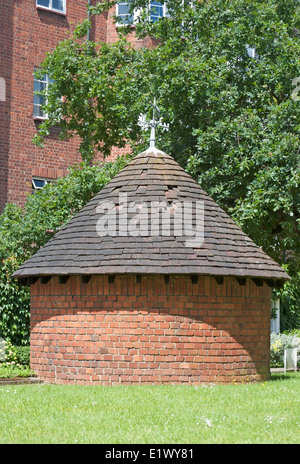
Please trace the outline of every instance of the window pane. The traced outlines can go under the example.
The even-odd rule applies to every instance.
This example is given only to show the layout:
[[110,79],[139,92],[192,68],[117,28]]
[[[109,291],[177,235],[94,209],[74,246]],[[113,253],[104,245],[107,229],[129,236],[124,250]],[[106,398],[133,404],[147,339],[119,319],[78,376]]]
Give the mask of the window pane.
[[37,0],[37,3],[35,3],[39,6],[50,7],[50,0]]
[[38,81],[34,78],[34,92],[37,91],[41,90],[40,89],[40,82]]
[[118,5],[118,18],[119,18],[121,23],[126,24],[133,23],[133,15],[130,14],[129,11],[130,2],[119,2]]
[[34,104],[33,107],[33,115],[34,117],[45,118],[45,115],[40,105]]
[[64,11],[64,9],[63,0],[53,0],[52,5],[53,9],[59,10],[60,11]]
[[36,95],[35,92],[40,92],[44,90],[46,88],[45,83],[37,80],[34,80],[34,92],[33,101],[34,105],[42,105],[43,103],[43,96]]
[[42,188],[46,185],[46,181],[43,179],[37,179],[33,178],[32,181],[33,186],[36,190],[38,188]]
[[150,17],[152,22],[155,22],[159,20],[159,18],[163,17],[163,4],[159,2],[153,1],[151,2],[150,3]]
[[42,96],[34,95],[33,101],[34,105],[42,105],[43,103],[43,98]]
[[47,89],[47,85],[46,82],[40,81],[39,84],[39,91],[41,92],[46,90]]
[[38,95],[35,94],[35,92],[41,92],[47,90],[48,85],[47,80],[48,80],[47,75],[43,75],[43,80],[37,80],[35,76],[34,79],[34,85],[33,106],[33,116],[36,117],[45,118],[45,114],[42,110],[42,106],[44,102],[45,97]]
[[129,10],[129,4],[127,3],[119,3],[119,7],[118,12],[119,10],[119,15],[124,15],[128,14]]

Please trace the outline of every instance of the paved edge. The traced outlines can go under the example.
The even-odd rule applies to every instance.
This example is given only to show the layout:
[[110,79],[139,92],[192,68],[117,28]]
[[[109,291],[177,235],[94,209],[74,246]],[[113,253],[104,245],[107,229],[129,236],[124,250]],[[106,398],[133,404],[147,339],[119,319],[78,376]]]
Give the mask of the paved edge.
[[42,380],[34,377],[29,377],[27,378],[1,378],[0,381],[0,386],[3,385],[9,385],[28,384],[39,384],[44,383]]

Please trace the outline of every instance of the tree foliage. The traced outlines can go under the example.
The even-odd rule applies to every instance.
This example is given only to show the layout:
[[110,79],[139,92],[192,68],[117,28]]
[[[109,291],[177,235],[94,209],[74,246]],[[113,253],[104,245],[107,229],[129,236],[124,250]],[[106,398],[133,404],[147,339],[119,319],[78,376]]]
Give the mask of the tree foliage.
[[[94,43],[86,40],[84,36],[90,24],[88,20],[83,22],[72,37],[61,43],[46,59],[40,72],[47,72],[55,81],[49,94],[47,110],[51,118],[42,125],[38,142],[40,143],[52,124],[60,123],[62,137],[79,134],[82,140],[81,151],[84,159],[90,160],[97,149],[108,155],[113,146],[124,146],[127,141],[135,153],[145,147],[145,136],[137,124],[139,113],[150,113],[150,102],[155,96],[165,121],[170,124],[169,133],[157,134],[157,146],[172,155],[236,221],[252,239],[280,264],[286,265],[291,275],[296,275],[299,270],[299,219],[300,101],[293,97],[293,80],[300,75],[300,8],[298,0],[205,0],[197,2],[167,1],[169,15],[155,23],[149,21],[148,1],[132,1],[132,8],[145,8],[135,25],[135,33],[141,38],[151,35],[158,43],[152,48],[134,48],[125,37],[133,30],[129,27],[119,28],[120,40],[113,44]],[[91,14],[98,14],[114,5],[115,1],[105,1],[90,9]]]

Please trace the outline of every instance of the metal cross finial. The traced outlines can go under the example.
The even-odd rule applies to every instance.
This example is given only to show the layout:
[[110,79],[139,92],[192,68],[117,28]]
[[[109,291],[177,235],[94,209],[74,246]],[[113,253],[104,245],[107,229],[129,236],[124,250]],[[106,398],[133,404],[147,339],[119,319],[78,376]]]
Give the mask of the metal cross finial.
[[144,114],[140,114],[138,122],[138,125],[143,128],[142,129],[146,130],[150,127],[151,128],[150,141],[150,147],[155,147],[155,131],[156,127],[160,127],[164,130],[168,130],[169,128],[169,124],[163,123],[161,118],[160,117],[157,121],[155,118],[155,111],[159,117],[160,110],[159,109],[156,104],[155,97],[154,100],[151,104],[153,107],[153,116],[152,120],[148,121],[146,121],[146,115]]

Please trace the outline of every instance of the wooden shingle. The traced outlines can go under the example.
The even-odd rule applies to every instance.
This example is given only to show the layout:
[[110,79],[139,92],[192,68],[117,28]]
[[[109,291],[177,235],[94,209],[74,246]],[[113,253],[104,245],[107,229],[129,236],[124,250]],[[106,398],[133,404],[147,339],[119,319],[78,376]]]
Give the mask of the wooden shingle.
[[[260,249],[178,164],[172,157],[154,148],[150,148],[145,152],[139,154],[119,173],[73,218],[42,248],[28,260],[13,274],[13,278],[20,278],[50,275],[143,273],[158,274],[191,274],[261,278],[277,280],[285,280],[289,278],[283,269]],[[178,205],[192,204],[194,207],[198,201],[204,208],[204,240],[201,246],[187,246],[186,226],[191,235],[195,230],[195,217],[183,223],[184,229],[182,236],[174,233],[174,227],[179,226],[174,221],[174,211]],[[139,223],[138,209],[130,211],[130,206],[146,206],[149,212],[155,210],[153,202],[161,202],[169,208],[170,229],[168,235],[161,234],[161,229],[164,224],[163,215],[159,215],[158,234],[154,235],[150,232],[153,225],[151,214],[147,218],[148,231],[124,233],[124,225]],[[116,205],[110,214],[116,215],[116,231],[99,237],[96,226],[105,211],[99,211],[99,206],[105,203]],[[124,209],[124,205],[119,204],[119,194],[127,194],[127,216],[120,215]]]

